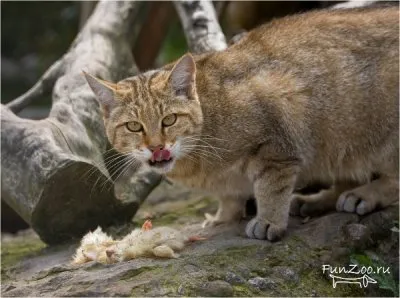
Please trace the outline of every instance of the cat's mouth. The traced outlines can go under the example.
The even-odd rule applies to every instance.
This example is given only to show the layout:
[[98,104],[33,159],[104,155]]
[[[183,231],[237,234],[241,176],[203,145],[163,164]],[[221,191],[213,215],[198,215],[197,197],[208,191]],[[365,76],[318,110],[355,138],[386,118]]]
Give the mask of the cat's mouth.
[[164,149],[160,149],[153,152],[151,159],[148,162],[150,166],[156,168],[160,169],[164,169],[166,168],[172,163],[173,159],[169,150]]
[[171,158],[168,160],[155,161],[149,160],[148,163],[151,167],[159,168],[163,168],[167,166],[172,163],[173,159]]

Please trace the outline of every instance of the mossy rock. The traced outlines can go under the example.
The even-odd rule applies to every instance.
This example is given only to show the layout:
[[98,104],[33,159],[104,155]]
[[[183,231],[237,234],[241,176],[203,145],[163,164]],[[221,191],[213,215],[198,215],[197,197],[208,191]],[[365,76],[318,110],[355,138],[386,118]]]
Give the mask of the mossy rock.
[[[5,243],[2,248],[2,267],[6,270],[13,267],[12,274],[6,275],[6,271],[2,271],[3,283],[2,296],[66,296],[196,296],[372,296],[393,295],[389,290],[379,288],[379,284],[369,286],[365,289],[355,285],[342,284],[333,289],[331,278],[322,272],[322,265],[326,262],[333,266],[347,266],[350,261],[350,255],[356,251],[346,246],[343,230],[349,224],[359,223],[360,219],[352,214],[329,214],[320,218],[315,218],[305,224],[292,217],[288,233],[282,241],[273,243],[246,238],[243,232],[246,222],[235,225],[223,225],[207,230],[200,229],[204,212],[210,212],[217,207],[212,198],[196,194],[191,194],[184,199],[144,204],[142,212],[154,212],[153,226],[167,225],[176,227],[187,233],[209,233],[207,241],[200,241],[187,246],[177,259],[150,259],[142,258],[122,263],[107,265],[89,263],[81,266],[71,266],[70,261],[77,245],[43,250],[44,244],[36,238],[30,239],[19,237]],[[383,238],[367,249],[378,255],[386,255],[382,260],[393,267],[393,273],[398,272],[398,250],[398,235],[392,231],[389,238]],[[133,223],[122,227],[116,227],[106,230],[115,236],[122,236],[142,224],[144,220],[139,212]],[[53,262],[59,260],[58,264],[48,267],[49,259]],[[25,270],[27,263],[31,271],[28,275]],[[62,252],[63,258],[58,258]],[[357,254],[368,253],[362,251]]]

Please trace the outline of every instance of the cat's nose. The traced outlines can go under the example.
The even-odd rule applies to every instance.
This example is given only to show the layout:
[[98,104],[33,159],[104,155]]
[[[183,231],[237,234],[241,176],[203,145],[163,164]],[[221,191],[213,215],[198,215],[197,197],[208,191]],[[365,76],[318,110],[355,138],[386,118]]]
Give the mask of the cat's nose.
[[148,148],[150,150],[153,152],[158,150],[162,150],[164,146],[163,145],[159,145],[153,146],[155,145],[149,145]]

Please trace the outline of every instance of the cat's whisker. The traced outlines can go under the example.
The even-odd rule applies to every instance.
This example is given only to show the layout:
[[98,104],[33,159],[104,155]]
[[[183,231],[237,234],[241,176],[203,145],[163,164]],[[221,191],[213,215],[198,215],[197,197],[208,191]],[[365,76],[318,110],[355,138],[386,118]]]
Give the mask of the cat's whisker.
[[199,161],[194,158],[195,157],[190,156],[190,153],[185,152],[183,153],[182,153],[181,157],[184,158],[186,158],[195,163]]
[[125,156],[125,158],[116,162],[116,163],[111,166],[110,167],[110,172],[112,172],[111,177],[111,179],[114,174],[114,172],[118,172],[121,168],[121,165],[125,165],[124,164],[132,159],[134,159],[134,157],[130,156]]
[[107,166],[114,161],[119,160],[125,158],[129,156],[129,154],[126,154],[122,155],[117,155],[107,159],[106,161],[105,159],[105,163]]
[[184,147],[189,150],[193,150],[195,149],[203,151],[213,155],[221,157],[218,151],[214,149],[209,147],[210,146],[198,145],[199,144],[193,145],[189,144],[185,144],[185,145],[181,147]]
[[80,176],[78,179],[86,179],[87,182],[93,174],[100,169],[104,169],[108,171],[107,168],[104,163],[98,162],[92,160],[91,163],[92,163],[92,167]]
[[212,150],[216,153],[218,153],[218,151],[230,152],[231,150],[226,149],[224,148],[220,148],[215,146],[209,145],[199,144],[187,142],[185,145],[188,144],[186,145],[192,146],[190,145],[204,148],[208,148]]
[[209,146],[201,145],[195,144],[197,145],[187,144],[189,145],[184,144],[182,147],[193,150],[196,149],[200,151],[205,152],[211,154],[215,156],[218,156],[221,160],[222,158],[218,152],[218,151],[214,149],[215,150],[209,151],[205,149],[213,149],[213,148]]
[[[121,162],[121,158],[123,161],[123,156],[118,155],[118,156],[106,162],[102,166],[103,168],[104,166],[107,171],[109,175],[110,173],[110,171],[114,168],[114,164],[112,163],[117,163]],[[96,181],[94,184],[93,188],[95,188],[98,182],[101,178],[101,174],[96,180]],[[96,168],[92,168],[94,169],[91,169],[91,173],[89,176],[96,172]],[[110,180],[109,176],[108,178],[107,176],[107,180]],[[96,166],[99,167],[99,165]],[[112,164],[111,166],[109,165]]]
[[208,157],[198,153],[194,152],[190,152],[188,155],[193,157],[196,158],[196,157],[200,160],[205,162],[211,165],[212,165],[212,163],[209,159]]
[[207,155],[206,153],[197,151],[191,151],[195,154],[199,155],[203,157],[208,161],[211,163],[211,160],[219,162],[220,162],[224,160],[220,158],[219,159],[216,155],[214,159],[214,156]]
[[131,158],[130,162],[126,164],[125,168],[122,170],[121,171],[119,175],[115,178],[115,181],[117,181],[121,175],[124,175],[131,166],[134,166],[139,164],[139,161],[134,158]]
[[119,154],[116,154],[108,156],[105,158],[104,159],[105,162],[111,159],[120,157],[125,156],[126,156],[126,154],[122,154],[118,153]]
[[104,155],[112,151],[116,151],[116,149],[115,148],[112,148],[108,149],[102,153]]
[[[97,168],[102,168],[106,170],[109,175],[111,175],[112,170],[126,158],[131,152],[127,150],[128,151],[120,152],[115,152],[114,154],[107,156],[103,159],[103,162],[93,162],[94,166],[85,173],[82,175],[81,180],[84,176],[88,176],[85,178],[88,179],[99,169]],[[94,189],[97,187],[98,183],[102,178],[102,175],[99,175],[96,180],[92,187],[91,194],[92,194]],[[106,181],[112,181],[110,177],[106,176],[106,180],[102,184],[102,185],[106,183],[108,182]],[[108,152],[109,152],[116,149],[112,148],[103,152],[103,156]]]
[[[94,189],[97,185],[99,181],[102,177],[102,175],[99,175],[96,180],[92,188],[91,194],[92,193]],[[105,166],[109,174],[110,174],[110,169],[111,168],[107,167],[107,163],[106,162]],[[110,178],[107,176],[105,180],[106,181],[110,181]],[[116,161],[115,160],[111,160],[110,162],[109,160],[109,163],[112,162]],[[93,169],[93,174],[96,170],[97,169]],[[105,181],[104,183],[106,183]]]
[[204,156],[198,155],[194,152],[191,150],[186,148],[182,148],[181,153],[183,158],[187,158],[193,162],[198,164],[199,160],[203,160],[209,163],[210,163]]
[[[129,163],[129,166],[140,162],[133,157],[132,156],[132,150],[127,150],[124,152],[117,152],[104,158],[103,163],[95,163],[95,167],[90,169],[87,173],[83,174],[82,176],[88,175],[87,179],[94,173],[96,172],[97,168],[105,168],[108,172],[110,176],[102,183],[98,186],[98,182],[102,177],[100,174],[97,178],[92,188],[91,194],[96,186],[97,186],[103,190],[104,186],[106,185],[107,181],[111,182],[113,185],[114,181],[120,177],[121,172],[126,172],[128,163]],[[113,150],[111,149],[103,152],[103,156],[107,152]],[[118,176],[114,179],[117,174]]]
[[[220,146],[224,144],[220,142],[229,143],[229,141],[217,138],[208,137],[198,136],[188,136],[187,139],[193,141],[199,141],[211,145],[209,142],[213,142]],[[218,147],[219,146],[213,145],[212,146]],[[224,147],[220,147],[221,149]]]
[[[111,178],[114,184],[123,174],[125,174],[130,167],[133,166],[139,162],[139,161],[132,156],[130,156],[126,161],[126,162],[119,168],[120,169],[113,174],[113,177],[116,172],[117,174],[116,178],[112,177]],[[102,187],[104,187],[105,183],[104,184]]]
[[219,155],[211,151],[208,151],[201,148],[197,148],[193,147],[195,148],[188,148],[191,152],[200,154],[205,157],[210,158],[217,158],[221,161],[225,160]]
[[196,137],[205,138],[213,139],[223,141],[228,141],[228,140],[216,137],[216,136],[201,134],[194,134],[196,135],[192,135],[192,137]]
[[204,161],[210,164],[212,164],[211,163],[206,156],[204,156],[195,152],[189,151],[191,152],[185,152],[185,155],[184,153],[183,157],[188,159],[192,161],[193,162],[198,163],[200,161]]
[[114,165],[114,168],[118,167],[111,173],[110,172],[110,177],[102,183],[99,187],[102,191],[107,182],[111,182],[113,184],[115,183],[114,176],[118,174],[118,173],[124,166],[124,165],[130,160],[124,159],[123,160],[118,162],[118,163]]
[[193,137],[191,136],[186,137],[182,138],[182,143],[189,143],[189,144],[197,142],[201,142],[213,149],[216,150],[220,150],[227,151],[227,152],[231,151],[231,150],[224,148],[213,145],[206,141],[202,139]]
[[[116,153],[103,159],[103,162],[99,162],[93,161],[92,162],[94,165],[95,166],[87,171],[88,172],[83,173],[81,177],[78,178],[80,179],[89,179],[93,173],[95,173],[98,168],[100,169],[104,169],[108,171],[108,161],[116,156],[118,158],[126,154],[124,153]],[[113,150],[111,149],[104,152],[103,151],[103,155],[107,152]]]
[[112,182],[112,177],[115,173],[119,171],[122,165],[126,163],[129,159],[125,159],[127,158],[124,159],[119,161],[114,164],[110,167],[110,178]]
[[122,162],[124,162],[125,159],[126,161],[126,157],[122,157],[124,158],[118,158],[111,160],[107,162],[107,167],[109,172],[112,172],[115,167]]
[[210,158],[216,157],[215,158],[221,159],[223,158],[219,155],[214,153],[214,152],[201,149],[203,148],[198,148],[194,147],[192,148],[187,148],[188,151],[193,152],[197,152],[201,153],[206,156]]
[[212,147],[207,145],[195,144],[190,144],[190,143],[186,145],[191,146],[202,148],[206,148],[213,149],[213,151],[217,153],[218,151],[217,149],[223,150],[223,149]]

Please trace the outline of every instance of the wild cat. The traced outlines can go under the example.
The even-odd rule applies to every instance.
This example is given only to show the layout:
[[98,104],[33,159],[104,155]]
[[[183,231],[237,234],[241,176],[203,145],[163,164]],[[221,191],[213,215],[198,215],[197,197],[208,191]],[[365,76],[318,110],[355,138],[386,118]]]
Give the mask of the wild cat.
[[[224,51],[193,56],[188,53],[175,63],[121,81],[115,84],[85,74],[87,81],[101,104],[107,136],[116,150],[148,167],[184,184],[213,192],[221,198],[216,216],[208,216],[206,223],[211,225],[238,220],[243,212],[245,200],[254,194],[257,202],[257,215],[247,224],[246,233],[251,238],[274,240],[281,238],[287,227],[291,201],[292,212],[305,214],[336,207],[337,211],[354,212],[361,215],[398,202],[399,128],[399,12],[397,8],[357,9],[338,11],[319,11],[277,19],[250,32],[238,42]],[[333,185],[330,189],[309,197],[293,196],[293,189],[316,181]]]

